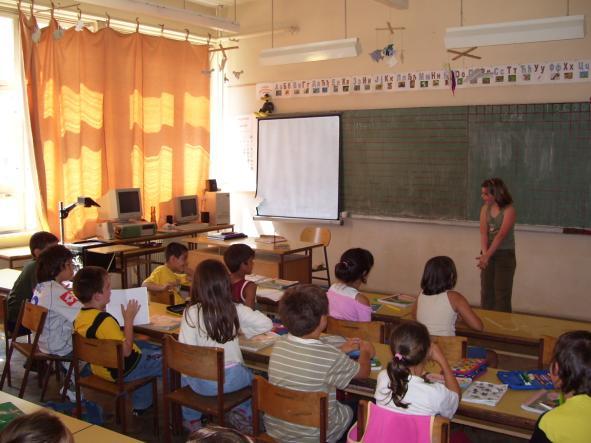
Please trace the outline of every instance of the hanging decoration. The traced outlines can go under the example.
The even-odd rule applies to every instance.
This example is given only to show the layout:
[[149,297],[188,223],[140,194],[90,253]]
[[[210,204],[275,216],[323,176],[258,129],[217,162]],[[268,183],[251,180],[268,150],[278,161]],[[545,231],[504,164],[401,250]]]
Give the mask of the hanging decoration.
[[232,71],[233,74],[236,79],[239,80],[241,75],[244,73],[244,70],[239,70],[241,71]]
[[[386,23],[387,26],[383,28],[375,28],[376,32],[381,31],[388,31],[391,39],[391,42],[381,49],[377,49],[373,51],[369,54],[373,61],[377,62],[384,61],[389,67],[393,67],[399,63],[399,60],[397,58],[398,53],[394,39],[394,31],[401,31],[405,30],[405,27],[393,27],[389,20]],[[400,53],[400,61],[402,61],[402,53]]]

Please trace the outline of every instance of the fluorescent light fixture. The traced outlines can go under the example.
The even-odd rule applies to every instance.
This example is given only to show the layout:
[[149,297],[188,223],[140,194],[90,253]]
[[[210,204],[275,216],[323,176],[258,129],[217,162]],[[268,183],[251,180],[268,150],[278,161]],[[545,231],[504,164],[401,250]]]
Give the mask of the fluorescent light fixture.
[[159,17],[182,23],[226,32],[237,33],[240,29],[240,24],[224,18],[198,13],[200,12],[152,3],[142,0],[84,0],[84,3],[100,6],[102,7],[151,16]]
[[277,65],[344,58],[357,56],[362,52],[358,38],[349,38],[347,39],[315,42],[306,44],[287,46],[262,50],[259,56],[259,60],[262,65]]
[[540,19],[520,21],[447,28],[444,39],[446,49],[453,48],[464,48],[471,47],[548,41],[584,38],[584,15],[552,17]]

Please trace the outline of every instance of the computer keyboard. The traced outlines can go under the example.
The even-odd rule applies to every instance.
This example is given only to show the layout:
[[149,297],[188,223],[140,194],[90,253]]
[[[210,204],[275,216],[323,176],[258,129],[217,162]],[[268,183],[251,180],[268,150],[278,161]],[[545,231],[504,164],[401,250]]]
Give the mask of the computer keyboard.
[[202,228],[206,228],[210,225],[206,223],[186,223],[188,224],[184,224],[176,225],[174,229],[180,231],[190,231]]

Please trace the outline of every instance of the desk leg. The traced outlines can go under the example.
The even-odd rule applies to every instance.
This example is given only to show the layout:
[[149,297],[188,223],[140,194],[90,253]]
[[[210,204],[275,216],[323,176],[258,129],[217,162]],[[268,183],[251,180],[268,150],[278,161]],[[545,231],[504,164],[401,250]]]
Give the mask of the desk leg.
[[127,274],[127,261],[124,254],[120,254],[121,277],[122,283],[122,289],[127,289],[128,287]]
[[284,279],[285,278],[284,271],[284,255],[282,255],[280,256],[279,269],[279,277],[280,279]]

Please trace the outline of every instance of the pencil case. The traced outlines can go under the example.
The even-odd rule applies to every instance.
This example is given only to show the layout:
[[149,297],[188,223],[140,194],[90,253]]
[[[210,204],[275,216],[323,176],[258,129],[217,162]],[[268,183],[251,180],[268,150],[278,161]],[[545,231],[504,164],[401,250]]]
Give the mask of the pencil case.
[[467,358],[463,358],[451,366],[452,371],[455,376],[472,378],[476,377],[485,371],[487,367],[485,359]]
[[551,380],[550,375],[548,370],[532,370],[528,371],[498,371],[497,376],[502,383],[509,385],[509,389],[520,390],[529,390],[550,389],[554,389],[554,386]]

